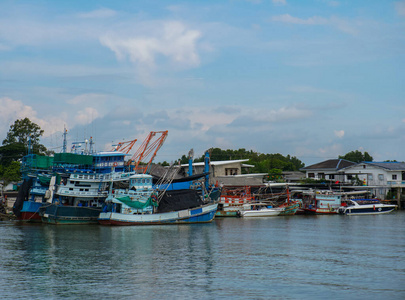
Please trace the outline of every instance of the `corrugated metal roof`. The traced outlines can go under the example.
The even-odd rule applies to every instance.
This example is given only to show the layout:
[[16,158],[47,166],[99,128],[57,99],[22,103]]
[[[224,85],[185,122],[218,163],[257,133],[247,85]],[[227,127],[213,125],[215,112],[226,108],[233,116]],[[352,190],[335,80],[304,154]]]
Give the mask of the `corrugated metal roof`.
[[401,171],[405,171],[405,162],[363,162],[366,164],[375,166],[386,169],[396,171],[394,170]]
[[[218,161],[210,161],[210,165],[223,165],[235,163],[240,163],[245,162],[250,160],[248,159],[243,159],[241,160],[236,160]],[[203,162],[196,162],[198,163],[193,163],[193,166],[204,166],[205,163]],[[182,164],[181,167],[185,167],[189,165],[187,164]]]
[[331,159],[306,167],[299,169],[304,171],[309,170],[320,170],[318,169],[327,170],[338,170],[357,164],[355,163],[347,160],[341,159]]

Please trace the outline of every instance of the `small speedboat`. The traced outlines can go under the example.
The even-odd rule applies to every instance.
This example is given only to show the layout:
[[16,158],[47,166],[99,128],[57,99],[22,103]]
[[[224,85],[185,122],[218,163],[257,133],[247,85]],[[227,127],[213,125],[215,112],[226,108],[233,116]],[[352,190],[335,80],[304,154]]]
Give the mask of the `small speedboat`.
[[238,211],[238,215],[241,217],[266,217],[277,216],[281,214],[285,209],[286,208],[274,208],[265,204],[254,204],[256,205],[251,205],[251,209],[242,210]]
[[398,206],[391,204],[385,204],[381,203],[378,199],[355,199],[349,200],[343,203],[343,206],[339,207],[338,211],[340,214],[351,215],[379,214],[388,213],[394,210]]

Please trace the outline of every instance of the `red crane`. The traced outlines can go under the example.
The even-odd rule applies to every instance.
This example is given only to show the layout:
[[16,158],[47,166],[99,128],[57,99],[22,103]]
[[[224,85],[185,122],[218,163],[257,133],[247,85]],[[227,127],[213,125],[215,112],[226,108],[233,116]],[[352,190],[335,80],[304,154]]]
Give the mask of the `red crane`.
[[141,171],[145,174],[149,168],[149,167],[156,155],[158,150],[161,148],[168,134],[168,130],[164,131],[155,131],[157,132],[152,131],[144,141],[141,145],[136,152],[128,162],[128,165],[133,164],[136,171]]
[[135,143],[136,143],[137,139],[135,139],[133,140],[124,142],[120,142],[116,145],[115,146],[112,150],[113,151],[119,151],[123,153],[128,154],[131,150]]

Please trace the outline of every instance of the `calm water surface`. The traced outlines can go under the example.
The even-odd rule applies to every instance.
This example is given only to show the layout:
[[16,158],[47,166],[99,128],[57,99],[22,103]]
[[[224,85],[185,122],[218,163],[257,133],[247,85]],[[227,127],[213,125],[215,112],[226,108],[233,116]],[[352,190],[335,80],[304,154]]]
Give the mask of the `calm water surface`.
[[25,225],[14,222],[0,222],[0,251],[2,258],[0,266],[1,299],[228,299],[326,299],[405,299],[405,211],[397,211],[387,215],[363,216],[298,216],[249,219],[217,219],[209,224],[132,227]]

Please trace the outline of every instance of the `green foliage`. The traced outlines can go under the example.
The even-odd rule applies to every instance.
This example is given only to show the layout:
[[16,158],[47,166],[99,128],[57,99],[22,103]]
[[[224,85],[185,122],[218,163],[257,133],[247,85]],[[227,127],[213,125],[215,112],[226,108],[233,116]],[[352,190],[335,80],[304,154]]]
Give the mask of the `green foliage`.
[[[284,156],[280,154],[263,154],[242,148],[237,150],[223,150],[219,148],[210,148],[210,159],[213,161],[223,161],[230,160],[249,159],[248,164],[254,165],[254,168],[250,169],[250,173],[269,173],[273,169],[277,169],[283,171],[296,171],[305,166],[305,164],[295,157],[291,157],[290,155]],[[196,162],[200,162],[204,161],[204,154],[203,156],[194,160]]]
[[269,181],[278,182],[282,182],[283,180],[282,171],[283,170],[274,168],[275,169],[271,169],[268,173],[268,179]]
[[5,181],[6,183],[15,181],[19,181],[21,178],[20,167],[20,163],[16,161],[12,161],[8,166],[1,165],[0,168],[0,179]]
[[324,183],[329,182],[325,179],[321,179],[307,178],[302,178],[300,181],[301,184],[326,184]]
[[27,154],[27,150],[22,143],[13,143],[3,146],[0,147],[0,164],[4,166],[8,166],[11,162],[16,161],[20,159]]
[[2,145],[22,144],[27,150],[30,142],[33,152],[32,153],[36,154],[45,155],[47,150],[46,147],[39,143],[39,139],[43,134],[44,130],[41,129],[40,126],[32,122],[27,118],[22,119],[18,119],[11,125],[6,137],[3,141]]
[[390,190],[387,192],[386,199],[391,199],[389,200],[395,199],[396,195],[396,192],[394,190]]
[[352,151],[348,153],[343,156],[339,156],[340,159],[346,159],[346,160],[358,163],[365,161],[369,161],[369,162],[373,161],[373,157],[368,154],[368,152],[364,152],[364,154],[361,152],[357,150],[356,151]]
[[188,156],[184,155],[183,155],[180,160],[180,164],[186,164],[190,161],[189,160]]
[[28,154],[28,147],[30,142],[31,144],[33,154],[38,154],[42,155],[47,153],[46,147],[39,143],[39,139],[42,135],[44,131],[36,124],[32,122],[27,118],[17,120],[11,125],[6,137],[3,141],[3,146],[0,147],[0,178],[6,182],[18,181],[21,180],[20,165],[19,159]]

